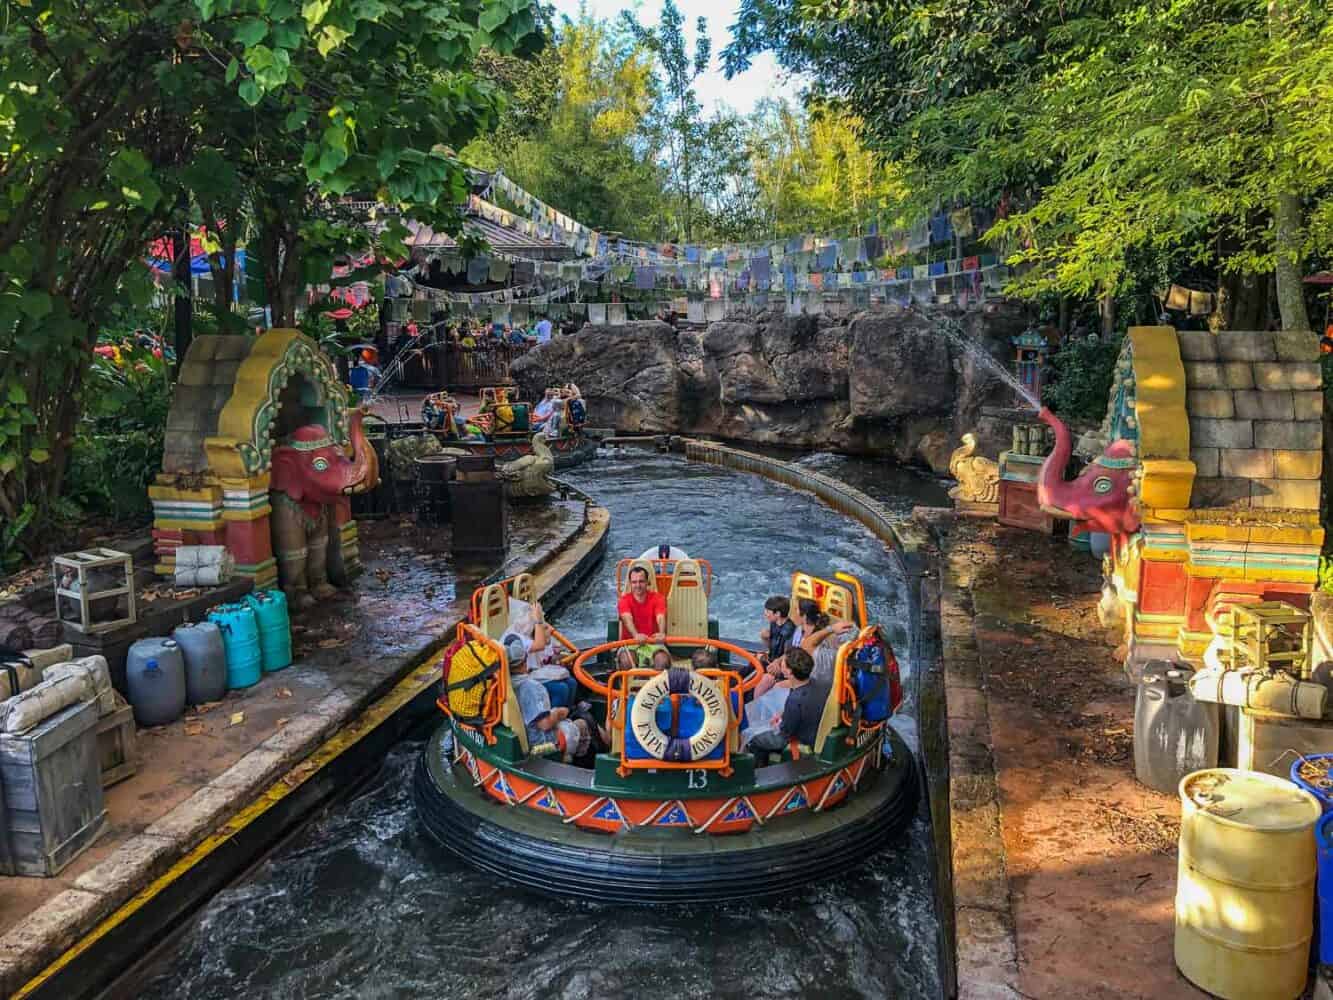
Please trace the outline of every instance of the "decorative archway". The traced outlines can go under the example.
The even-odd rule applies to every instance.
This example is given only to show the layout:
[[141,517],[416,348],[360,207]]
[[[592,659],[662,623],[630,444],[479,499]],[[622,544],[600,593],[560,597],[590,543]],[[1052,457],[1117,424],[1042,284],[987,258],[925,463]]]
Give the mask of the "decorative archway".
[[[149,491],[154,510],[155,571],[162,575],[174,575],[176,546],[224,543],[235,561],[238,573],[253,578],[257,587],[272,586],[277,576],[270,535],[269,468],[285,389],[299,382],[305,421],[323,424],[338,445],[348,445],[349,418],[347,393],[333,365],[314,341],[294,329],[272,329],[257,337],[238,335],[196,337],[182,362],[167,426],[163,470]],[[349,574],[359,568],[357,535],[348,500],[335,509],[344,567]]]

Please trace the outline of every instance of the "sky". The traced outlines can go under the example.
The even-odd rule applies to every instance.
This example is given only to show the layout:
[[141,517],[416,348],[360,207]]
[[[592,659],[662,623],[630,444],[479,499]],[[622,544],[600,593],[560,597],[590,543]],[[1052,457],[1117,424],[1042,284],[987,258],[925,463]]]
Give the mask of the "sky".
[[[797,97],[800,80],[784,73],[769,52],[754,58],[750,70],[730,80],[725,79],[721,66],[721,52],[731,39],[730,25],[734,22],[737,6],[734,2],[720,3],[708,0],[675,0],[684,18],[688,51],[693,52],[696,20],[701,16],[707,18],[712,47],[712,67],[696,81],[696,92],[707,115],[723,103],[742,114],[751,111],[758,100],[764,97]],[[620,0],[553,0],[557,14],[576,18],[583,2],[592,15],[601,19],[615,19],[623,9],[636,10],[641,22],[650,27],[657,23],[662,5],[661,0],[642,0],[635,2]]]

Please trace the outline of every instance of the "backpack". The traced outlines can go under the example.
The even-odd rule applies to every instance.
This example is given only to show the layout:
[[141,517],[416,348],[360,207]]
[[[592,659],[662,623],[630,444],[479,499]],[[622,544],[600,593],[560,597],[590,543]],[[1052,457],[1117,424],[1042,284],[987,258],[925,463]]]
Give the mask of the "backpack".
[[450,713],[461,723],[478,726],[486,722],[483,711],[490,679],[499,671],[499,657],[490,646],[479,641],[458,639],[444,654],[444,694]]

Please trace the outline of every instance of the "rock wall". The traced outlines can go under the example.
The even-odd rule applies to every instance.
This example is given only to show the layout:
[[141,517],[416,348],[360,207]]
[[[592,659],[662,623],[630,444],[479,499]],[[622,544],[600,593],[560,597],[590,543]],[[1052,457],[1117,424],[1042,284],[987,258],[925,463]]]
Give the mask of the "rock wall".
[[[658,321],[631,322],[619,327],[585,327],[573,336],[555,339],[520,358],[511,369],[526,398],[537,399],[549,384],[577,382],[589,407],[589,423],[623,432],[710,435],[736,441],[845,452],[888,454],[903,462],[918,461],[942,472],[960,434],[975,427],[984,403],[1009,403],[1011,395],[987,368],[919,316],[879,310],[845,319],[769,314],[746,321],[726,321],[678,331]],[[1009,338],[1023,330],[1026,320],[1017,308],[1001,305],[982,313],[958,314],[953,319],[1003,364],[1013,356]],[[994,455],[1009,442],[982,440],[982,452]]]

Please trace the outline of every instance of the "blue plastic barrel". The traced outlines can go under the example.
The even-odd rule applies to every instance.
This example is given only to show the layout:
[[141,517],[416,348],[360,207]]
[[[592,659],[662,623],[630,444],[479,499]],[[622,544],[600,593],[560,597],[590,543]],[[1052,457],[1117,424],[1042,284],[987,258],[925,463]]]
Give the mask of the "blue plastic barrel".
[[1318,906],[1316,912],[1316,922],[1320,964],[1333,964],[1333,813],[1326,812],[1316,826]]
[[[1311,793],[1319,803],[1322,811],[1327,814],[1333,807],[1333,753],[1299,756],[1292,763],[1289,774],[1290,780],[1299,787]],[[1299,774],[1303,765],[1315,761],[1331,761],[1328,776],[1317,783],[1308,781]]]
[[248,687],[258,682],[262,674],[262,661],[257,620],[253,608],[244,604],[225,604],[213,609],[207,618],[218,625],[222,633],[227,665],[227,689],[236,689]]
[[281,590],[274,589],[249,593],[243,601],[255,611],[258,628],[263,672],[274,672],[289,666],[292,661],[291,632],[286,596]]

